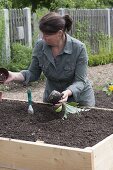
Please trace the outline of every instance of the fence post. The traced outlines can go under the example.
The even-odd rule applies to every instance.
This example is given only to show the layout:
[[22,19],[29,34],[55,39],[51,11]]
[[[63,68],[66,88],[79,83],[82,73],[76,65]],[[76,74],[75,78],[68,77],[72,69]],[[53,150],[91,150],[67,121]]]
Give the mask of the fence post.
[[27,7],[23,9],[23,12],[25,20],[25,39],[29,47],[32,47],[32,36],[31,23],[31,12],[30,8],[27,8]]
[[3,52],[2,61],[8,64],[9,63],[11,58],[10,57],[10,42],[9,27],[9,13],[8,9],[3,9],[4,17],[4,18],[5,32],[4,30],[5,34],[4,32],[5,36],[4,34],[4,39]]
[[111,49],[111,35],[110,22],[110,9],[107,9],[107,12],[108,16],[107,14],[108,24],[108,38],[109,38],[108,42],[108,46],[109,48],[108,49],[110,53]]
[[111,35],[110,24],[110,9],[107,9],[108,17],[108,36],[110,39]]
[[65,14],[65,8],[59,8],[58,11],[58,13],[62,16],[66,15]]

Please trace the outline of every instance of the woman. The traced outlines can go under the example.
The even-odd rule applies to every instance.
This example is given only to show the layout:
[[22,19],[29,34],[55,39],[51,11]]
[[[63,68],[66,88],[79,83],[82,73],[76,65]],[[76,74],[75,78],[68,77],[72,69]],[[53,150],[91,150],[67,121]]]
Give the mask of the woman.
[[53,12],[51,12],[42,17],[39,23],[39,27],[43,37],[41,40],[38,40],[34,48],[33,52],[32,61],[30,65],[28,70],[23,70],[20,72],[10,72],[9,70],[9,77],[6,82],[9,82],[14,80],[18,80],[23,82],[27,84],[29,82],[38,80],[42,72],[42,70],[47,79],[46,82],[45,93],[44,91],[43,101],[46,102],[48,101],[48,97],[53,90],[56,90],[63,93],[62,99],[58,102],[74,101],[79,103],[79,105],[86,106],[94,106],[95,104],[95,99],[93,90],[89,81],[87,77],[87,70],[88,58],[85,46],[83,43],[76,39],[70,36],[65,32],[70,31],[72,24],[72,20],[69,16],[69,15],[62,16],[57,13]]

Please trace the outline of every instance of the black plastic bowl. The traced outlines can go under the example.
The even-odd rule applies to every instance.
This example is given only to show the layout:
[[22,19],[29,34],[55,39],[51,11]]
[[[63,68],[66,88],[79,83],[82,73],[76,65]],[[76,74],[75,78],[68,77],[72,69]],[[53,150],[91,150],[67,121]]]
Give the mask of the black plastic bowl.
[[0,83],[4,83],[4,82],[8,77],[9,75],[8,70],[4,68],[0,68]]

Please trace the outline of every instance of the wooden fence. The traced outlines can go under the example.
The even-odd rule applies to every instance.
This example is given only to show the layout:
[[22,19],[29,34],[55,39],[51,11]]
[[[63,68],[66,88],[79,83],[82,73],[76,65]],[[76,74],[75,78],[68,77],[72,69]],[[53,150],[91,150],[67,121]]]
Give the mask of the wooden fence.
[[[104,43],[106,43],[102,45],[104,45],[108,47],[108,45],[106,42],[106,41],[108,42],[108,38],[113,37],[113,9],[64,9],[62,8],[57,11],[62,15],[68,14],[72,17],[73,21],[73,25],[72,28],[70,32],[71,35],[73,35],[81,40],[85,42],[87,41],[90,45],[93,53],[98,52],[99,48],[99,44],[101,40],[101,44],[102,43],[102,39],[104,39]],[[109,45],[110,46],[111,46],[110,42]],[[110,50],[110,47],[109,48]]]
[[9,10],[7,9],[3,9],[4,23],[4,40],[2,56],[2,60],[9,64],[10,60],[10,47],[12,43],[17,42],[22,43],[20,44],[26,45],[30,47],[32,47],[32,37],[31,20],[31,12],[30,8],[25,8],[23,9],[13,9]]
[[113,38],[113,9],[111,9],[110,12],[110,27],[111,35]]
[[15,42],[19,42],[24,45],[32,46],[32,42],[31,27],[31,12],[29,8],[25,8],[23,9],[13,9],[9,10],[9,21],[10,37],[10,41],[11,43]]
[[[62,8],[57,11],[62,15],[68,14],[72,17],[73,21],[73,25],[70,34],[78,38],[82,41],[86,43],[88,42],[92,50],[92,53],[98,52],[99,49],[102,41],[100,40],[104,39],[105,45],[106,49],[107,47],[109,51],[111,48],[112,43],[108,41],[108,38],[113,37],[113,9],[65,9]],[[9,9],[4,9],[5,27],[5,36],[4,41],[5,39],[5,45],[4,45],[6,53],[5,54],[7,62],[11,61],[10,60],[10,45],[14,42],[19,42],[25,45],[32,47],[32,37],[38,26],[38,21],[36,15],[31,16],[31,12],[30,8],[26,8],[22,9],[15,9],[7,10]]]

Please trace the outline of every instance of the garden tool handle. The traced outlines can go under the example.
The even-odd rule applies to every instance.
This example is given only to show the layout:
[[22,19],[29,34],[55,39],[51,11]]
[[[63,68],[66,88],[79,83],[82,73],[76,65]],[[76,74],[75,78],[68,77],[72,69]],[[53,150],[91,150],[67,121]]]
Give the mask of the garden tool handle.
[[28,98],[28,104],[31,105],[32,103],[32,99],[31,90],[29,89],[27,90]]

